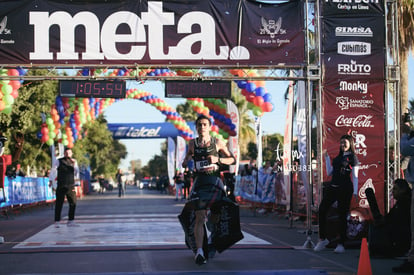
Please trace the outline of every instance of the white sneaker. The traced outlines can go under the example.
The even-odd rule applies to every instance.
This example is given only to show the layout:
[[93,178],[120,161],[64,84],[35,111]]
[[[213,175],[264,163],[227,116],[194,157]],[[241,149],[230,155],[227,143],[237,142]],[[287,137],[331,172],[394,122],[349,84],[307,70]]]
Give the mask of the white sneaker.
[[76,223],[72,220],[71,220],[67,222],[67,226],[70,227],[79,227],[80,225]]
[[319,240],[315,247],[314,246],[314,251],[320,251],[324,249],[325,249],[326,245],[330,244],[329,243],[329,240],[325,239],[323,240]]
[[334,253],[344,253],[345,251],[345,249],[343,245],[342,244],[338,244],[334,251]]
[[56,228],[60,228],[60,222],[56,221],[54,224],[55,229]]

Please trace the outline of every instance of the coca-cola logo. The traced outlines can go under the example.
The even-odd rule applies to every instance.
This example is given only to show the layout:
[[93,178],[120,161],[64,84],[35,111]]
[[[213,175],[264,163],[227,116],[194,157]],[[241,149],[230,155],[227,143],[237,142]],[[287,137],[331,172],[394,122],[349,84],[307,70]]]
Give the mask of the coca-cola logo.
[[355,117],[346,117],[345,115],[341,115],[336,119],[335,123],[335,127],[346,127],[363,128],[367,128],[374,127],[374,126],[371,120],[373,116],[371,115],[359,115]]

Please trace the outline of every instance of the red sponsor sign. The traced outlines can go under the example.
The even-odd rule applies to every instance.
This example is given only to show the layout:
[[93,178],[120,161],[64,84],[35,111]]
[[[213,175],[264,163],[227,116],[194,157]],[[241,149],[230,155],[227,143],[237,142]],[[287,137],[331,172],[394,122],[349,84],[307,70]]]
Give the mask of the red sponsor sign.
[[[357,205],[352,205],[351,209],[357,209],[366,217],[370,216],[369,206],[365,194],[365,189],[369,187],[374,188],[379,208],[384,213],[385,209],[384,200],[385,187],[384,182],[386,168],[385,161],[385,105],[384,101],[385,93],[384,85],[385,73],[385,51],[383,1],[367,0],[352,0],[348,1],[332,0],[322,1],[323,18],[322,23],[322,45],[323,53],[322,58],[323,70],[322,113],[324,124],[323,129],[322,148],[327,150],[332,159],[339,153],[339,140],[342,135],[349,134],[354,138],[357,156],[360,162],[358,195],[359,199]],[[325,173],[323,181],[330,181],[329,177]],[[359,17],[355,15],[364,15]]]

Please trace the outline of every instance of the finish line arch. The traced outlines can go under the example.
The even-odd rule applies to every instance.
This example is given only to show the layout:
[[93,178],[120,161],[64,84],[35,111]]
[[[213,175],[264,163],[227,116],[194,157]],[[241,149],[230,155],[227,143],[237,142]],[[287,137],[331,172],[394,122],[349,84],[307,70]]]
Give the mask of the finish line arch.
[[[181,136],[179,131],[174,126],[172,123],[165,122],[163,123],[108,123],[108,130],[112,132],[114,139],[144,139],[167,138],[169,137],[174,138],[178,136]],[[190,129],[195,132],[195,122],[188,122]]]
[[[186,76],[162,76],[171,79],[183,78],[194,79],[255,79],[267,80],[288,79],[305,81],[304,109],[300,116],[304,123],[303,131],[306,137],[307,148],[306,163],[310,166],[312,103],[315,102],[320,111],[325,106],[335,106],[346,113],[335,118],[331,113],[318,112],[317,147],[320,184],[323,180],[322,146],[336,152],[335,144],[325,137],[338,134],[333,131],[352,131],[355,136],[368,136],[367,142],[371,152],[364,151],[365,142],[359,143],[360,149],[372,158],[366,161],[361,188],[372,178],[380,191],[382,185],[391,183],[390,179],[400,176],[399,162],[390,162],[389,149],[394,145],[393,159],[399,160],[399,137],[398,122],[401,116],[399,100],[398,57],[395,51],[398,47],[396,21],[397,2],[384,0],[368,1],[353,5],[354,1],[348,1],[349,9],[340,9],[336,1],[290,1],[286,3],[269,5],[251,1],[195,1],[193,6],[200,16],[195,17],[191,8],[176,1],[138,1],[129,1],[87,4],[87,8],[70,6],[59,14],[77,24],[53,40],[48,33],[52,24],[67,30],[65,22],[56,23],[56,9],[50,10],[46,1],[38,0],[40,13],[20,1],[11,1],[3,6],[8,18],[4,34],[6,43],[0,52],[0,61],[6,68],[20,65],[28,67],[79,67],[90,66],[96,68],[112,67],[135,69],[138,73],[122,76],[101,77],[108,79],[160,79],[160,76],[142,76],[138,72],[155,66],[191,70]],[[388,111],[385,106],[390,85],[394,91],[394,141],[385,135],[386,154],[383,153],[383,141],[377,142],[378,137],[363,128],[374,128],[380,124],[388,134]],[[347,104],[357,96],[359,101],[371,107],[369,99],[358,98],[371,95],[374,90],[382,94],[381,104],[382,112],[354,117],[352,112],[355,104]],[[85,46],[81,51],[75,43],[76,25],[88,26],[91,35],[82,35],[78,45]],[[384,19],[386,10],[391,14],[387,24],[380,24],[381,28],[371,26],[365,19]],[[355,17],[362,21],[368,31],[374,30],[375,34],[354,32]],[[143,35],[126,35],[127,44],[118,37],[115,29],[122,24],[131,30],[122,33]],[[130,21],[119,22],[115,12],[121,10],[129,11]],[[370,78],[378,84],[361,90],[355,84]],[[152,21],[153,15],[170,20],[164,33],[163,23]],[[77,21],[82,18],[75,16],[81,8],[87,10],[83,18],[92,18],[91,22]],[[359,33],[363,47],[345,38]],[[203,74],[193,68],[209,69],[214,68],[220,74]],[[295,76],[281,76],[280,69],[300,72]],[[262,73],[252,77],[247,73],[250,68],[260,68]],[[322,97],[339,91],[345,94],[334,96],[322,104]],[[390,57],[382,64],[383,55],[376,59],[374,54],[385,54],[385,50],[390,52]],[[241,68],[245,74],[234,76],[228,70]],[[192,33],[191,26],[199,24],[202,33]],[[23,79],[19,76],[2,76],[1,79]],[[366,108],[368,112],[379,111],[372,103],[372,108]],[[312,90],[318,91],[315,100],[310,95]],[[388,38],[386,44],[373,38]],[[365,73],[360,79],[351,78],[359,73]],[[384,170],[394,168],[392,177]],[[94,76],[75,76],[79,79],[88,79]],[[105,5],[106,12],[100,13],[101,5]],[[315,55],[315,62],[308,60],[311,55]],[[323,88],[322,78],[329,79]],[[310,169],[306,176],[312,181]],[[151,39],[145,40],[146,30]],[[345,28],[337,31],[334,25]],[[369,58],[376,60],[367,64]],[[61,40],[70,42],[61,45]],[[143,43],[136,47],[130,44]],[[133,51],[136,56],[127,55]],[[392,64],[388,63],[388,59],[393,59]],[[339,78],[345,82],[337,83]],[[322,123],[328,124],[324,129]],[[32,22],[25,25],[21,22]],[[16,33],[20,36],[9,36]],[[358,52],[358,48],[366,51]]]

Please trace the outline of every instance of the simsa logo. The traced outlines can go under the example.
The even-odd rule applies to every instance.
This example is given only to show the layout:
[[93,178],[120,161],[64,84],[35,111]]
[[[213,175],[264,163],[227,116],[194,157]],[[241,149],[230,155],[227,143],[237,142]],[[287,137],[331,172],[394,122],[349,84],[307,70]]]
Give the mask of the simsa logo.
[[[239,60],[250,60],[250,52],[244,46],[237,46],[231,49],[227,46],[216,46],[216,25],[213,17],[207,13],[199,11],[186,12],[177,22],[177,34],[185,34],[177,44],[165,50],[164,39],[164,26],[175,24],[174,12],[163,12],[162,2],[148,2],[148,12],[141,12],[141,17],[134,13],[127,11],[121,11],[113,13],[107,17],[101,27],[98,17],[91,11],[80,11],[72,17],[69,13],[64,11],[48,12],[29,12],[29,23],[34,27],[34,51],[30,53],[30,60],[53,60],[53,54],[49,48],[49,29],[56,24],[60,29],[60,51],[56,53],[56,60],[76,60],[80,58],[84,60],[141,60],[147,52],[151,60],[178,60],[182,59],[195,60],[224,60],[228,59]],[[75,29],[79,26],[83,26],[85,30],[85,50],[81,54],[75,51]],[[127,24],[131,32],[127,34],[117,34],[117,28],[122,24]],[[119,52],[116,46],[122,43],[129,45],[129,52]],[[192,53],[191,47],[196,43],[200,43],[200,50],[196,53]],[[195,23],[200,25],[200,32],[192,34],[192,27]],[[147,25],[148,33],[144,29]]]
[[373,37],[373,31],[368,27],[336,27],[335,30],[335,35],[338,36],[361,37]]

